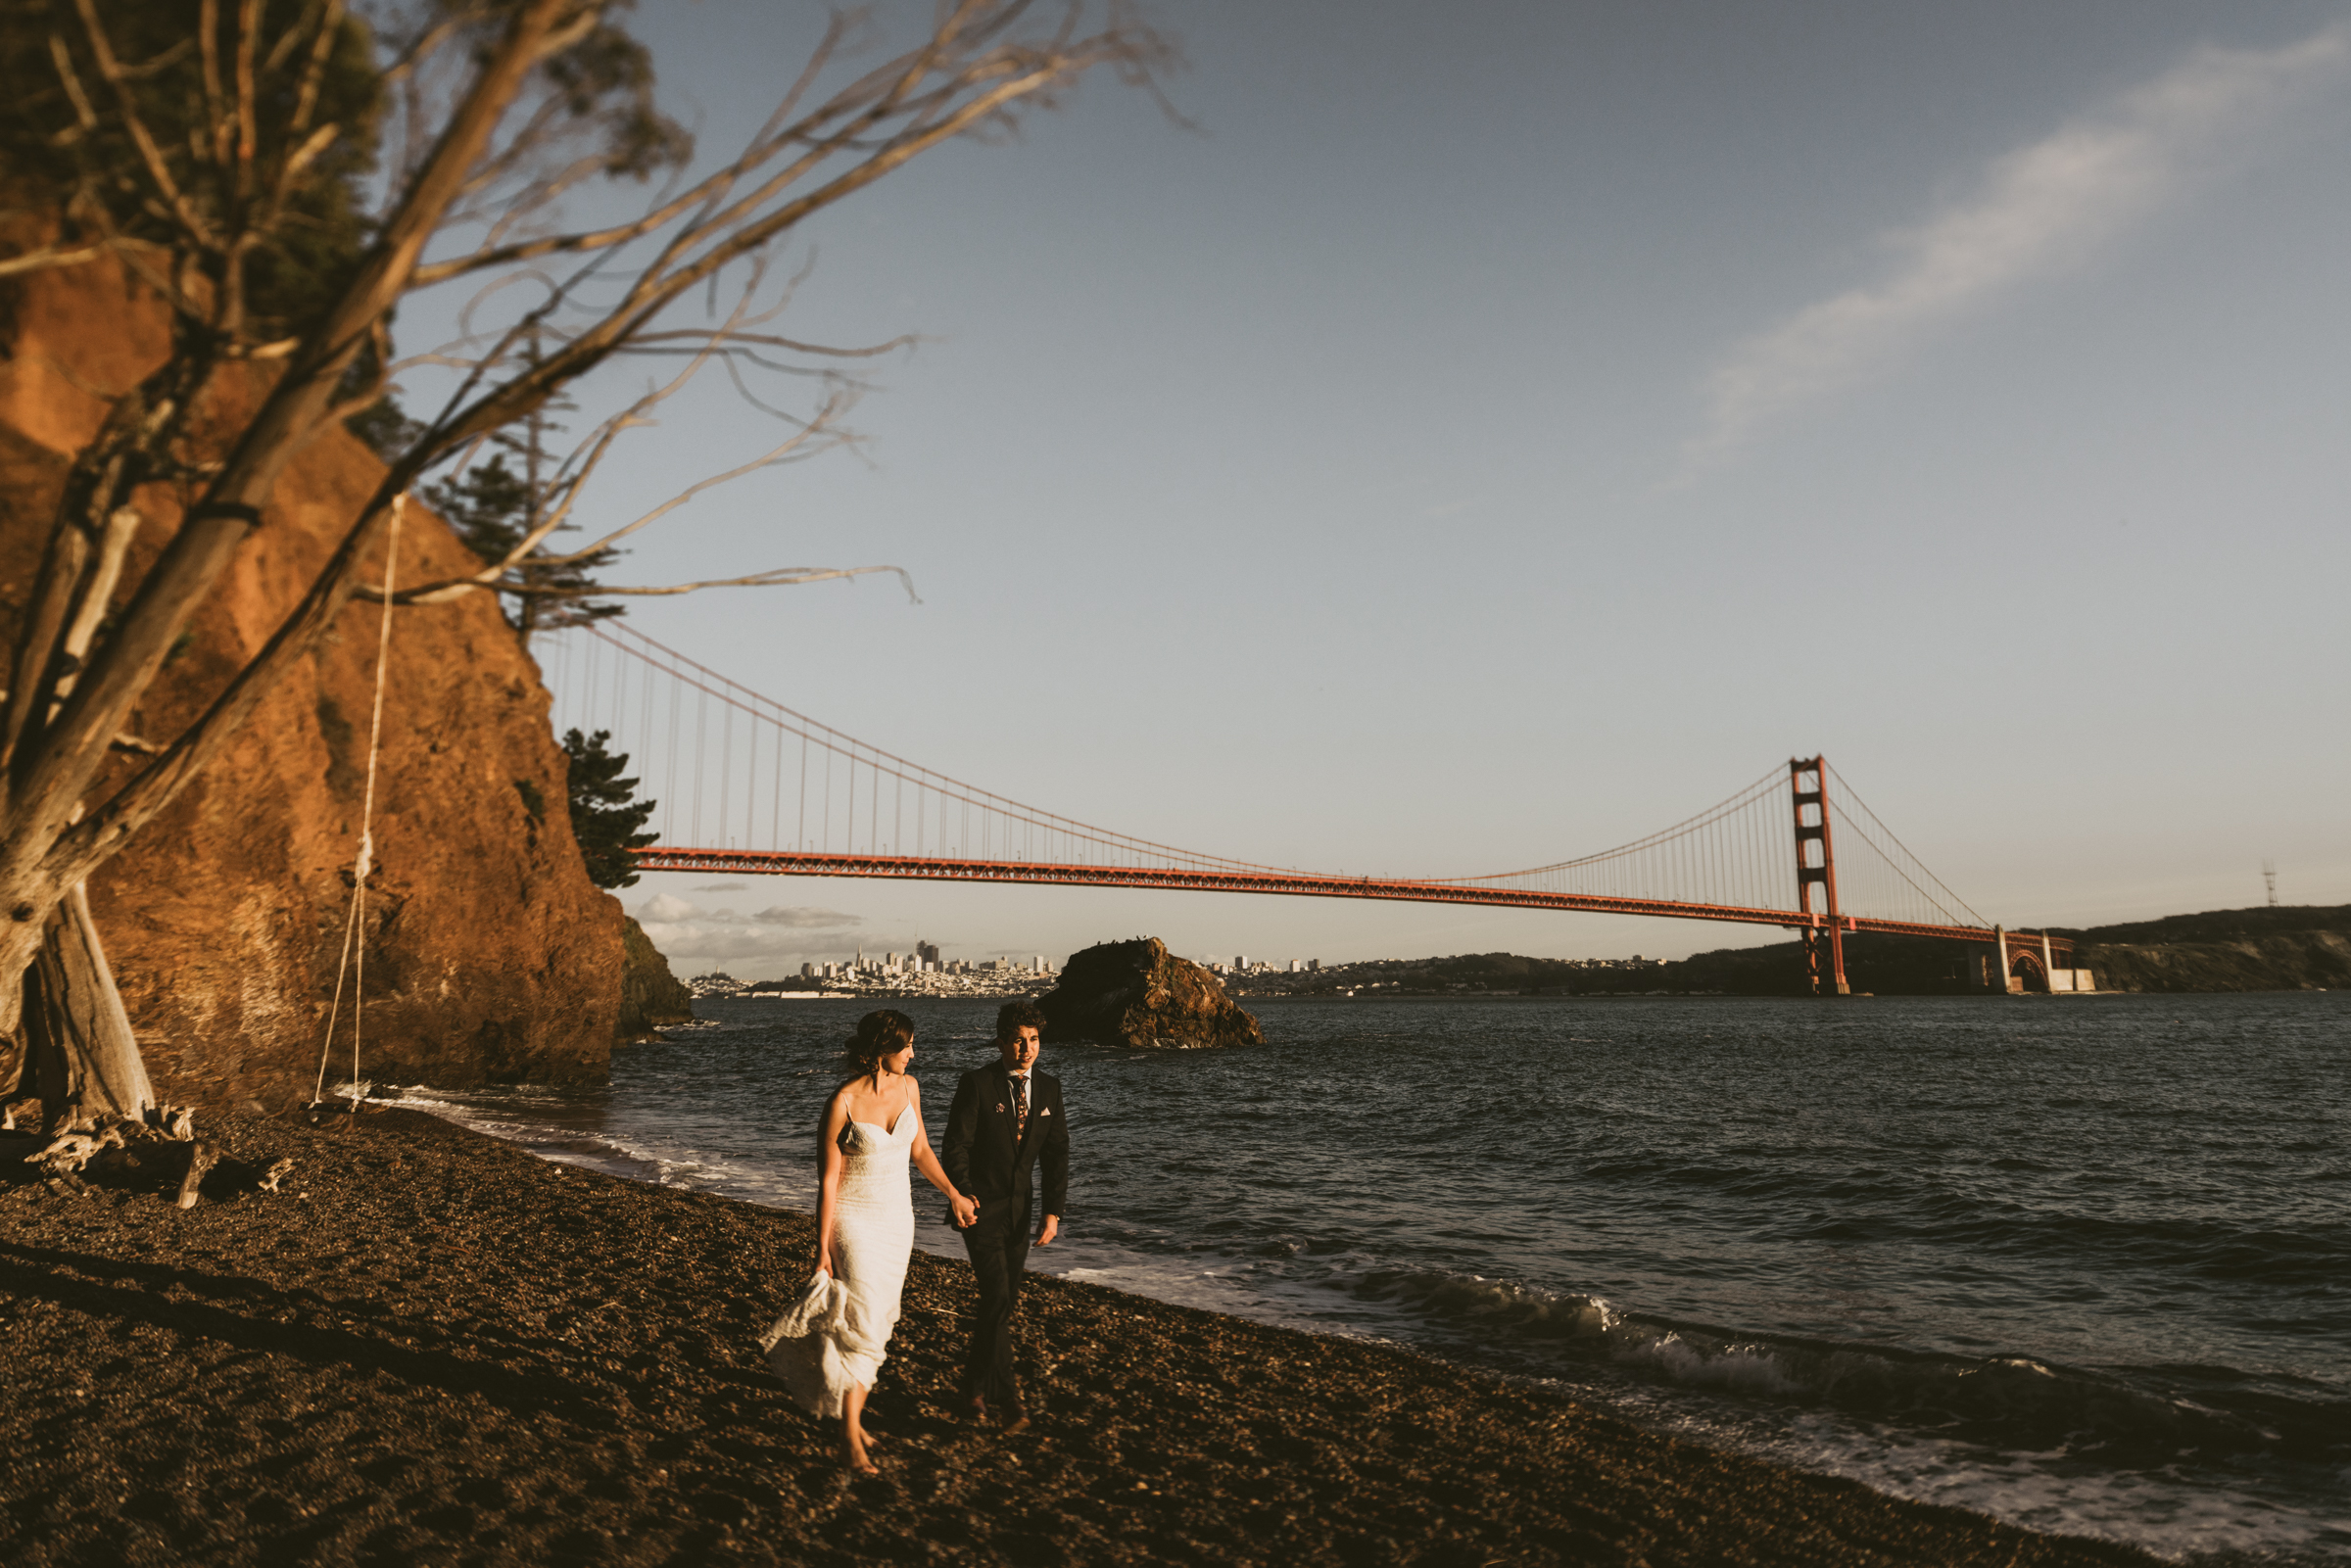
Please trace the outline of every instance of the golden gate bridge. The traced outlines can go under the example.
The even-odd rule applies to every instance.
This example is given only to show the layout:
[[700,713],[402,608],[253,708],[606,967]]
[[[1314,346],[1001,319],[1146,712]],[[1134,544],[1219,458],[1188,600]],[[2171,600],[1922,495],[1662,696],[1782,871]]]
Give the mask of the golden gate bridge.
[[1436,879],[1394,879],[1318,874],[1187,851],[1026,805],[863,741],[755,691],[629,626],[605,620],[547,640],[550,685],[558,690],[557,726],[609,731],[612,750],[637,758],[641,791],[656,791],[655,843],[636,852],[639,870],[1176,889],[1497,906],[1754,924],[1799,931],[1813,993],[1847,995],[1844,938],[1863,931],[1992,945],[2000,979],[2045,990],[2056,971],[2071,971],[2072,943],[2045,931],[2032,937],[1985,921],[1915,857],[1822,756],[1790,760],[1684,821],[1611,849],[1514,871]]

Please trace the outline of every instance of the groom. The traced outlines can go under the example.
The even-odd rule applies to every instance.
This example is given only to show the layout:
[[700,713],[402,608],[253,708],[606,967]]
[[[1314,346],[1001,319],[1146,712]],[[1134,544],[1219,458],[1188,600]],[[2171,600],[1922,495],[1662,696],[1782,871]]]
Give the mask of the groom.
[[962,1075],[947,1123],[942,1160],[955,1188],[978,1199],[978,1215],[961,1233],[977,1278],[980,1302],[961,1393],[975,1418],[984,1420],[991,1403],[1008,1433],[1026,1427],[1027,1419],[1015,1371],[1012,1325],[1037,1204],[1032,1172],[1042,1166],[1042,1218],[1035,1245],[1049,1245],[1056,1237],[1068,1184],[1068,1142],[1060,1080],[1033,1070],[1044,1016],[1034,1003],[1021,999],[999,1009],[996,1026],[998,1060]]

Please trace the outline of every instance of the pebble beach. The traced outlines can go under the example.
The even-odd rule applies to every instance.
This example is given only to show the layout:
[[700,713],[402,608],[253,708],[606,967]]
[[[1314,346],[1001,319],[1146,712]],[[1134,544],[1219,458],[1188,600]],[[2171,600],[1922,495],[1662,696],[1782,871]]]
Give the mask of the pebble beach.
[[2130,1564],[2155,1561],[2129,1547],[2041,1535],[1657,1436],[1544,1387],[1464,1369],[1385,1344],[1246,1322],[1073,1281],[1033,1277],[1021,1313],[1033,1423],[1012,1437],[957,1417],[949,1402],[973,1289],[962,1263],[915,1254],[899,1328],[870,1407],[882,1475],[846,1481],[830,1431],[797,1411],[756,1354],[754,1341],[810,1259],[809,1217],[556,1164],[418,1112],[297,1122],[220,1117],[199,1129],[244,1159],[295,1160],[281,1194],[212,1192],[185,1212],[162,1193],[102,1187],[78,1194],[33,1177],[14,1136],[0,1139],[0,1560],[12,1565],[364,1563],[1378,1563]]

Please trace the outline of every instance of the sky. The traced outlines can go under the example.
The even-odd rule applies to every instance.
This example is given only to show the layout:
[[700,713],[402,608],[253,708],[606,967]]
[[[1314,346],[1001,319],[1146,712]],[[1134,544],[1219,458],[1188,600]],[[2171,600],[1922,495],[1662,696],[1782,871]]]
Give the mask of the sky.
[[[718,489],[642,536],[621,576],[666,582],[789,565],[901,565],[921,602],[883,578],[633,603],[634,625],[754,689],[876,744],[1039,807],[1153,839],[1251,861],[1409,878],[1505,871],[1604,849],[1693,814],[1792,756],[1823,752],[1969,905],[2012,926],[2086,925],[2262,902],[2269,859],[2284,903],[2351,903],[2346,498],[2351,498],[2351,5],[2291,0],[1980,0],[1967,6],[1167,0],[1147,9],[1189,58],[1167,91],[1186,122],[1105,77],[1006,141],[942,148],[812,221],[781,260],[807,272],[781,326],[819,341],[922,340],[872,369],[855,448]],[[1476,952],[1652,958],[1783,938],[1769,928],[1336,900],[655,875],[623,895],[681,969],[756,977],[929,938],[954,957],[1048,954],[1147,931],[1187,955],[1343,959]],[[666,100],[715,153],[763,117],[807,51],[815,12],[721,0],[646,0],[632,25],[653,45]],[[713,383],[633,437],[582,510],[615,521],[764,448],[770,427]]]

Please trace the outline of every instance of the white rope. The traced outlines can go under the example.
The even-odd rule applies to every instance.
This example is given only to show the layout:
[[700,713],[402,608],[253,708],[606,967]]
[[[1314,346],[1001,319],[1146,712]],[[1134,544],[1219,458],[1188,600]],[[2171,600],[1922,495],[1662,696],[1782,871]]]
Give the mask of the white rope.
[[321,1051],[321,1060],[312,1105],[323,1100],[323,1082],[348,973],[350,977],[354,1010],[352,1087],[352,1110],[359,1107],[364,954],[363,930],[365,882],[372,869],[372,811],[380,752],[397,553],[407,496],[394,498],[385,557],[371,722],[360,839],[355,859],[354,886],[332,1005]]

